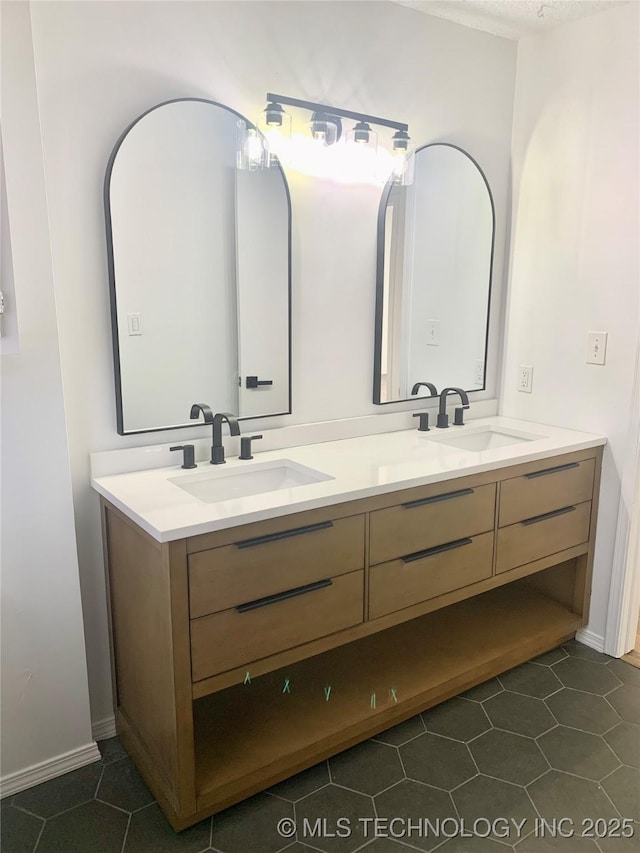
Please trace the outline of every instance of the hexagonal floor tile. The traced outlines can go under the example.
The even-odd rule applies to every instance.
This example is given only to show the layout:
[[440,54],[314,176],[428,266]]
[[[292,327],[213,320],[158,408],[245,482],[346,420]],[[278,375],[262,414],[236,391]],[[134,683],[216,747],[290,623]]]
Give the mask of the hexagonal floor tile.
[[269,789],[269,793],[290,801],[295,802],[305,797],[328,784],[330,780],[327,762],[325,761],[281,782]]
[[78,769],[17,794],[14,800],[14,805],[21,807],[43,818],[49,818],[61,813],[90,800],[94,797],[104,766],[100,761]]
[[607,696],[607,699],[622,718],[628,722],[636,723],[640,723],[640,687],[629,683],[621,686],[616,689]]
[[484,703],[484,708],[490,720],[495,727],[530,737],[536,737],[556,726],[556,721],[542,700],[510,692],[504,691]]
[[[398,841],[387,838],[377,838],[361,849],[363,853],[406,853],[411,849]],[[289,853],[288,849],[285,853]]]
[[640,668],[632,665],[620,659],[611,659],[608,664],[609,669],[624,683],[640,686]]
[[[94,800],[81,805],[55,817],[48,819],[37,847],[38,853],[112,853],[120,853],[130,817],[123,812],[103,803]],[[139,849],[135,853],[143,853]]]
[[549,766],[535,742],[528,738],[508,732],[500,731],[494,729],[484,734],[468,746],[481,773],[509,782],[524,786],[540,776],[548,770]]
[[527,662],[515,668],[500,676],[499,679],[505,689],[517,693],[526,695],[531,697],[543,699],[560,689],[562,685],[558,680],[551,669]]
[[618,759],[605,741],[599,736],[563,726],[559,726],[538,738],[538,744],[552,767],[558,770],[596,781],[601,780],[615,769],[619,764]]
[[532,659],[531,662],[549,666],[553,665],[568,656],[567,652],[560,646],[540,655]]
[[564,648],[568,655],[595,662],[606,664],[611,661],[610,657],[575,640],[575,639],[564,643],[562,647]]
[[640,767],[640,728],[633,723],[623,722],[607,733],[603,737],[609,744],[623,764],[635,767]]
[[431,709],[427,712],[423,712],[422,716],[428,731],[461,741],[469,741],[486,731],[490,728],[490,723],[482,706],[477,703],[456,697]]
[[0,823],[0,850],[15,853],[33,853],[36,842],[42,830],[44,824],[43,820],[34,816],[21,811],[8,804],[2,804]]
[[[476,777],[463,785],[452,793],[459,815],[467,827],[472,827],[475,821],[481,821],[484,826],[487,821],[491,823],[499,819],[526,821],[526,826],[533,826],[536,814],[525,790],[521,787],[482,775]],[[510,840],[515,842],[516,830],[514,826]]]
[[283,848],[293,837],[281,835],[278,831],[279,820],[286,819],[293,821],[294,811],[292,804],[262,792],[214,816],[212,827],[212,846],[223,853],[245,853],[249,850],[259,853],[275,853]]
[[422,850],[431,850],[442,842],[443,838],[436,833],[432,834],[430,828],[424,824],[424,819],[428,817],[432,824],[437,828],[438,822],[448,818],[452,822],[456,821],[456,813],[450,794],[410,780],[405,780],[374,798],[378,817],[391,821],[396,818],[403,822],[398,827],[390,823],[389,828],[399,839],[414,848]]
[[157,804],[153,804],[138,811],[132,815],[124,848],[122,853],[198,853],[209,849],[211,833],[211,817],[178,833],[173,830]]
[[332,783],[369,795],[374,795],[396,783],[405,777],[397,748],[372,741],[367,741],[343,752],[329,760]]
[[634,827],[634,834],[630,837],[615,837],[610,835],[603,838],[598,839],[599,848],[602,853],[637,853],[640,845],[640,827],[637,823]]
[[560,724],[596,734],[602,734],[620,722],[620,717],[613,709],[607,700],[603,697],[566,688],[547,698],[546,703]]
[[617,817],[615,808],[597,783],[555,770],[551,771],[528,786],[527,790],[541,817],[547,821],[568,818],[577,827],[586,819],[595,820],[599,818],[610,819]]
[[623,818],[631,818],[635,821],[640,821],[640,770],[626,766],[622,766],[600,783],[611,799]]
[[492,678],[469,689],[461,694],[460,697],[466,699],[474,701],[481,702],[501,692],[503,688],[497,678]]
[[472,837],[457,837],[450,839],[438,848],[438,853],[506,853],[513,848],[488,838]]
[[573,656],[568,657],[553,666],[552,670],[565,686],[581,691],[603,696],[620,686],[619,680],[608,666],[585,660]]
[[114,762],[106,766],[96,794],[97,799],[118,807],[126,811],[133,812],[153,802],[154,798],[130,758],[126,758]]
[[434,734],[426,733],[400,748],[400,753],[407,777],[446,790],[451,790],[476,775],[477,771],[466,746],[458,742]]
[[118,737],[118,736],[106,739],[97,742],[102,758],[103,764],[107,764],[128,756],[122,745]]
[[399,746],[403,744],[425,732],[425,727],[421,715],[418,715],[375,736],[374,739],[379,742],[385,743],[394,746]]
[[574,835],[568,837],[560,834],[557,829],[554,836],[552,828],[544,830],[538,828],[530,835],[515,845],[515,853],[557,853],[593,853],[599,853],[599,849],[593,840]]
[[[372,798],[330,784],[300,801],[296,806],[296,816],[298,832],[297,836],[298,840],[326,853],[351,853],[361,847],[366,840],[362,818],[375,818]],[[349,837],[335,837],[338,831],[337,818],[346,819],[350,832]],[[247,853],[250,847],[241,852]],[[214,847],[216,846],[214,834]]]

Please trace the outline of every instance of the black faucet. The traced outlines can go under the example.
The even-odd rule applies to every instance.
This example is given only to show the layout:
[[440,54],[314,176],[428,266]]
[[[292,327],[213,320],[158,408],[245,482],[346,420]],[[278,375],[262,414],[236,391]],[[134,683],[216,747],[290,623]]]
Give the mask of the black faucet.
[[438,392],[436,386],[429,382],[418,382],[413,385],[411,392],[411,396],[416,395],[421,386],[424,386],[428,388],[432,397],[438,396]]
[[221,464],[225,463],[225,454],[224,447],[222,443],[222,424],[225,420],[229,425],[229,431],[232,436],[236,436],[240,435],[240,429],[236,415],[229,413],[218,413],[214,416],[209,406],[205,404],[194,404],[191,409],[190,416],[191,419],[197,419],[202,411],[205,423],[212,424],[213,430],[213,440],[211,448],[211,455],[210,464]]
[[230,435],[235,436],[240,435],[240,429],[236,415],[229,413],[217,413],[213,419],[213,442],[211,450],[211,464],[221,464],[225,463],[225,451],[222,442],[222,424],[224,421],[228,422]]
[[448,428],[448,416],[446,413],[446,408],[447,396],[450,394],[459,394],[462,403],[462,407],[456,408],[455,413],[454,425],[463,425],[463,410],[469,408],[469,401],[467,393],[463,389],[456,387],[447,387],[442,390],[440,397],[439,411],[436,424],[437,428]]

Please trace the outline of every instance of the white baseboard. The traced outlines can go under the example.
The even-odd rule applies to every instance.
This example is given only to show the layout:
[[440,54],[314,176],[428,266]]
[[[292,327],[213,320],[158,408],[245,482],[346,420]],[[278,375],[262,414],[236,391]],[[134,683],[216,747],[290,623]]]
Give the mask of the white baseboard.
[[604,636],[602,636],[586,629],[579,629],[576,634],[576,640],[581,643],[602,653],[604,653],[605,640]]
[[109,716],[92,724],[92,734],[95,741],[99,741],[113,737],[117,734],[114,715]]
[[32,766],[24,770],[9,774],[0,779],[0,791],[2,797],[9,796],[99,760],[101,755],[95,741],[85,746]]

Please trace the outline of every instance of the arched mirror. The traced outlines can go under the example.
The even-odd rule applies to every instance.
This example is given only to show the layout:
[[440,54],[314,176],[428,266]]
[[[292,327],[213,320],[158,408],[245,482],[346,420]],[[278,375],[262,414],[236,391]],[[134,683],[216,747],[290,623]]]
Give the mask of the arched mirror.
[[118,432],[124,434],[190,426],[189,414],[192,403],[206,402],[216,411],[230,411],[242,418],[255,418],[291,412],[290,351],[290,259],[291,203],[286,179],[280,166],[253,171],[236,167],[239,134],[251,124],[236,112],[218,103],[201,99],[181,99],[157,105],[134,121],[119,138],[108,165],[105,183],[105,203],[111,296]]
[[484,389],[495,221],[493,201],[485,176],[471,156],[455,145],[436,143],[419,148],[409,162],[405,185],[388,183],[383,194],[378,218],[377,279],[374,381],[374,403],[385,404],[432,395],[422,383],[430,383],[439,391],[448,385],[471,391]]

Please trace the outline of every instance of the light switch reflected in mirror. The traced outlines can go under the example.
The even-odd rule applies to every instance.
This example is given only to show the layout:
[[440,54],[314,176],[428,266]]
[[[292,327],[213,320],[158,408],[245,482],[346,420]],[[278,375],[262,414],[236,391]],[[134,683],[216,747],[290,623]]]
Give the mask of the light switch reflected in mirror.
[[449,144],[439,143],[421,147],[410,159],[406,185],[388,183],[381,201],[378,222],[378,252],[374,384],[374,403],[383,404],[432,395],[425,383],[431,383],[439,391],[448,386],[460,387],[468,391],[484,389],[495,219],[493,201],[486,178],[474,160],[464,150]]
[[195,425],[188,419],[192,402],[205,399],[215,411],[231,411],[246,419],[290,412],[290,254],[291,208],[288,187],[280,165],[258,170],[237,168],[238,132],[251,124],[236,112],[220,104],[200,99],[180,99],[155,106],[130,125],[120,138],[110,159],[105,184],[105,203],[110,274],[118,431],[124,434]]

